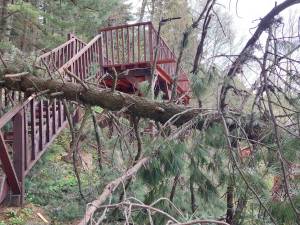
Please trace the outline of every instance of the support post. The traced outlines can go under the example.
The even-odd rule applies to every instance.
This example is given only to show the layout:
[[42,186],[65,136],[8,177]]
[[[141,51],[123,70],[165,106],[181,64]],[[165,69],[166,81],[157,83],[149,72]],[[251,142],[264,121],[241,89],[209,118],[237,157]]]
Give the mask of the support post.
[[21,191],[21,193],[17,195],[12,195],[13,204],[16,204],[22,206],[24,202],[24,188],[25,166],[25,150],[25,140],[24,113],[24,109],[17,113],[13,120],[13,130],[14,134],[13,141],[13,162],[15,170],[18,180]]

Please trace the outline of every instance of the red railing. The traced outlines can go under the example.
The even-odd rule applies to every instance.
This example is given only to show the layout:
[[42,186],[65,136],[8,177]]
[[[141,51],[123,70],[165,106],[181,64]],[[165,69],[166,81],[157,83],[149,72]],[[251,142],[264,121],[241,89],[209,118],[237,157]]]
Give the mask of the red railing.
[[[171,51],[162,38],[158,36],[151,22],[137,24],[121,26],[102,29],[100,34],[87,44],[74,36],[70,36],[67,42],[47,53],[39,57],[39,65],[47,67],[48,72],[55,73],[59,73],[63,77],[74,82],[84,82],[92,78],[100,78],[103,74],[105,67],[119,66],[122,68],[131,65],[144,67],[150,67],[153,65],[155,49],[158,49],[157,62],[157,69],[159,73],[167,82],[170,86],[176,67],[176,55]],[[36,96],[24,96],[24,93],[15,91],[9,91],[5,89],[0,89],[0,112],[2,115],[0,119],[0,158],[5,176],[2,177],[0,187],[2,191],[0,194],[0,201],[4,199],[9,189],[16,195],[23,196],[24,190],[24,178],[35,163],[45,151],[47,147],[53,140],[60,131],[67,124],[65,112],[61,101],[54,99],[52,101],[36,99]],[[189,87],[186,73],[180,67],[178,83],[178,92],[181,96],[187,94]],[[167,92],[171,91],[167,88]]]
[[[151,22],[144,22],[135,24],[118,26],[101,29],[100,32],[103,38],[102,52],[104,58],[103,63],[103,67],[117,67],[119,66],[124,67],[132,65],[147,64],[149,67],[153,64],[155,49],[158,48],[157,61],[157,67],[170,77],[170,81],[175,74],[176,66],[176,62],[177,58],[173,51],[169,48],[165,41],[159,35]],[[178,76],[178,91],[183,94],[189,91],[189,82],[187,74],[186,74],[181,67]]]
[[67,35],[69,36],[69,40],[63,44],[52,50],[42,55],[38,58],[38,61],[43,67],[45,63],[46,64],[51,72],[53,72],[57,70],[63,66],[66,63],[75,55],[87,44],[75,36],[73,35]]
[[84,81],[91,78],[97,78],[101,76],[102,72],[103,58],[101,53],[102,49],[102,44],[101,35],[98,35],[94,38],[85,46],[72,58],[66,63],[58,70],[59,73],[64,75],[64,77],[68,76],[74,82],[74,76],[78,77],[79,79]]
[[[0,89],[0,106],[1,114],[0,123],[0,154],[1,166],[4,174],[1,180],[0,199],[1,202],[11,189],[13,195],[19,195],[21,202],[24,194],[24,178],[29,171],[45,151],[57,135],[67,124],[65,112],[61,101],[54,99],[50,102],[49,100],[43,100],[37,99],[35,95],[25,98],[24,93],[15,91],[9,91],[6,89]],[[65,43],[45,54],[39,57],[40,65],[46,64],[50,72],[54,72],[76,55],[86,44],[73,36]],[[40,63],[43,59],[44,63]]]
[[125,25],[106,28],[100,30],[100,34],[102,34],[103,38],[103,55],[107,60],[105,61],[103,66],[114,66],[130,64],[148,63],[153,62],[154,58],[154,53],[156,46],[157,41],[157,37],[159,38],[158,51],[157,63],[159,64],[163,63],[176,62],[176,57],[172,51],[169,48],[162,38],[157,36],[157,32],[154,28],[151,22],[144,22],[130,25]]

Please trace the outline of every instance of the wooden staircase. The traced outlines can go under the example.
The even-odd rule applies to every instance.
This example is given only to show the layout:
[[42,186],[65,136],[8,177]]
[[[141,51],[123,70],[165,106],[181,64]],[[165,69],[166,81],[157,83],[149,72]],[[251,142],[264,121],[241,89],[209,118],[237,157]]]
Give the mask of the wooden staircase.
[[[149,79],[149,70],[153,65],[154,50],[158,48],[157,68],[155,72],[157,75],[156,90],[163,92],[166,100],[170,100],[170,89],[173,81],[172,77],[176,67],[176,56],[168,47],[162,38],[158,36],[151,22],[148,22],[102,29],[89,43],[85,43],[73,35],[68,35],[68,41],[49,52],[39,57],[40,66],[46,66],[49,73],[58,73],[65,81],[79,82],[92,82],[102,88],[111,87],[112,83],[112,78],[106,75],[114,68],[120,73],[117,84],[117,90],[130,93],[139,92],[139,83]],[[24,178],[60,132],[68,124],[62,102],[58,99],[53,98],[50,100],[40,99],[38,95],[24,96],[26,94],[14,91],[0,90],[0,110],[9,110],[0,117],[0,159],[2,171],[0,178],[0,203],[10,194],[17,204],[22,204],[24,197]],[[189,88],[187,74],[180,68],[177,91],[182,104],[189,104]]]

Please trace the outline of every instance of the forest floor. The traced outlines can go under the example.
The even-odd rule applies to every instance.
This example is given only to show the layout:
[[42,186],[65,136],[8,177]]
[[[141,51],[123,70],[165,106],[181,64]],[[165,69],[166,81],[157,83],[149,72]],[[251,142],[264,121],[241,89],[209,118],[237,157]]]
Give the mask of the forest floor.
[[13,207],[6,207],[0,208],[0,225],[42,225],[46,224],[57,225],[74,225],[81,218],[85,210],[86,203],[94,198],[98,193],[96,187],[99,187],[99,183],[92,179],[95,172],[93,164],[94,160],[93,155],[83,145],[81,155],[83,164],[80,168],[81,179],[83,191],[86,198],[84,202],[79,196],[78,187],[73,168],[72,157],[67,157],[69,142],[69,136],[68,132],[63,132],[50,147],[48,151],[45,153],[26,178],[25,191],[26,191],[25,204],[23,208]]

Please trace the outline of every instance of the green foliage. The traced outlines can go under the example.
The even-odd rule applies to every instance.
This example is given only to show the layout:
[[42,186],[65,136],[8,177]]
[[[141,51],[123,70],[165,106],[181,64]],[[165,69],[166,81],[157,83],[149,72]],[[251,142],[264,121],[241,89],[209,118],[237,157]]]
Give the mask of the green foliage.
[[14,15],[13,20],[8,21],[13,28],[9,35],[12,43],[21,49],[26,51],[34,49],[38,46],[38,49],[45,48],[52,48],[65,41],[67,33],[71,32],[75,33],[85,39],[90,39],[97,33],[99,28],[105,26],[109,22],[114,24],[123,23],[130,19],[129,6],[121,0],[89,0],[72,2],[74,1],[53,1],[49,0],[37,1],[26,1],[18,0],[8,6],[8,11]]
[[282,144],[283,152],[285,158],[292,162],[293,162],[297,159],[298,159],[300,155],[299,151],[294,151],[299,148],[300,144],[300,139],[296,137],[285,137]]
[[[286,200],[282,202],[274,202],[270,203],[271,212],[272,214],[277,220],[280,224],[289,225],[294,225],[298,221],[297,217],[294,212],[288,200]],[[296,208],[299,208],[300,206],[300,196],[298,195],[297,197],[293,199]]]
[[[26,224],[26,221],[28,217],[32,216],[33,213],[31,209],[27,208],[23,208],[23,209],[17,211],[13,210],[9,210],[7,213],[6,211],[6,215],[8,218],[7,222],[8,222],[8,225],[22,225]],[[7,224],[4,222],[0,221],[0,225],[5,224]]]
[[175,175],[181,171],[183,164],[183,162],[182,155],[185,150],[185,146],[186,147],[184,143],[178,143],[174,141],[165,144],[161,147],[159,152],[155,158],[151,160],[149,164],[146,168],[142,170],[141,175],[144,181],[150,185],[155,185],[159,183],[163,178],[170,176]]
[[40,11],[30,3],[28,2],[26,2],[19,0],[14,3],[15,4],[11,4],[8,6],[8,10],[12,13],[18,13],[22,14],[25,18],[30,18],[34,20],[37,20],[40,15]]
[[[79,198],[77,181],[74,174],[72,163],[67,163],[62,160],[62,156],[66,155],[66,151],[69,147],[70,139],[68,132],[67,132],[60,135],[55,143],[51,145],[51,147],[36,165],[31,172],[35,176],[29,176],[26,181],[27,200],[33,204],[42,205],[53,219],[57,221],[70,221],[79,218],[83,215],[85,208],[85,203]],[[99,192],[95,191],[99,188],[99,180],[95,171],[81,171],[80,174],[83,192],[88,201],[90,201],[96,197]]]
[[198,72],[197,74],[193,74],[190,76],[191,82],[191,88],[194,94],[197,98],[203,97],[203,96],[212,84],[214,82],[218,79],[215,78],[219,78],[219,76],[218,72],[215,67],[211,67],[210,69],[207,69],[203,67],[201,67]]
[[225,146],[226,142],[225,136],[224,135],[224,131],[222,125],[220,124],[215,123],[207,129],[205,133],[203,134],[204,136],[204,143],[209,146],[216,148],[221,148]]

